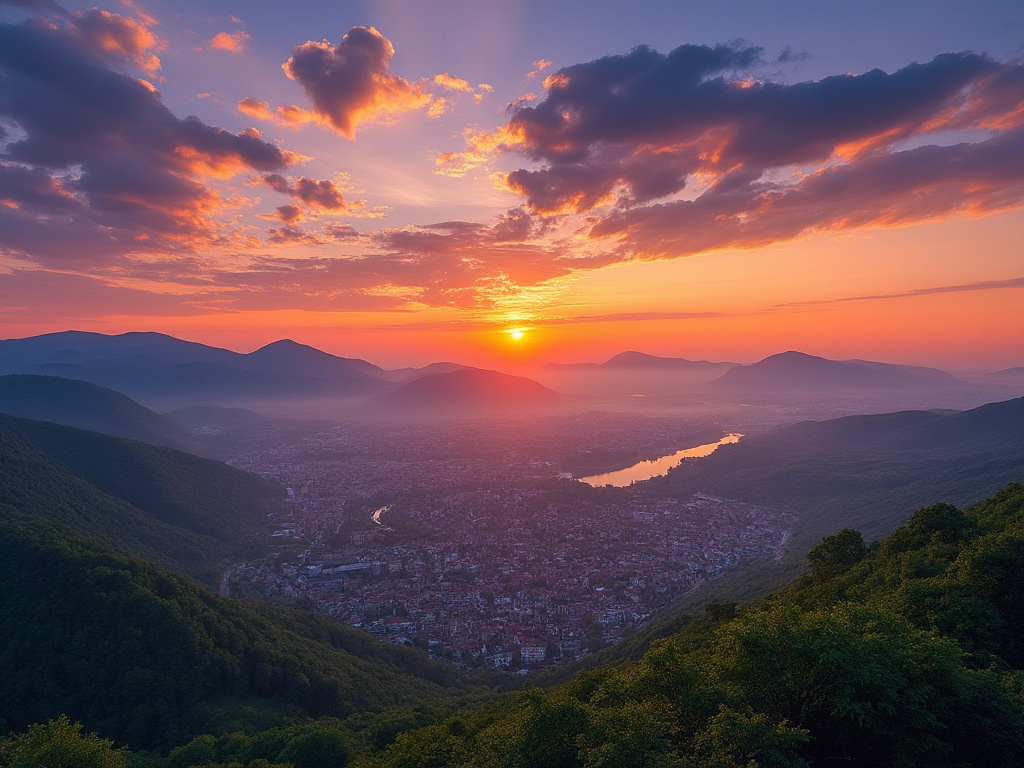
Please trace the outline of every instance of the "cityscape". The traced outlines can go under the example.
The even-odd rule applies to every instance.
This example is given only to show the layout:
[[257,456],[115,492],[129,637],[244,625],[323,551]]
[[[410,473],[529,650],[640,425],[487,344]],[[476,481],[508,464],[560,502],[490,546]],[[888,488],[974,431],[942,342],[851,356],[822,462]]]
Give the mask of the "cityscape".
[[[285,510],[268,520],[273,555],[234,566],[224,577],[223,592],[244,597],[270,597],[303,604],[390,641],[420,646],[435,656],[466,667],[487,666],[521,671],[578,658],[626,636],[675,599],[746,557],[773,558],[782,552],[794,519],[792,512],[778,506],[754,505],[698,493],[689,498],[662,498],[634,488],[595,488],[567,477],[555,463],[537,458],[536,452],[509,452],[503,461],[465,455],[466,444],[453,432],[494,433],[467,421],[445,426],[429,423],[402,425],[407,455],[402,460],[376,455],[371,446],[393,439],[392,428],[350,425],[292,442],[283,448],[254,451],[235,460],[236,465],[278,481],[289,490]],[[611,429],[623,415],[601,414],[587,422]],[[447,436],[463,455],[443,455]],[[417,438],[439,446],[431,452]]]

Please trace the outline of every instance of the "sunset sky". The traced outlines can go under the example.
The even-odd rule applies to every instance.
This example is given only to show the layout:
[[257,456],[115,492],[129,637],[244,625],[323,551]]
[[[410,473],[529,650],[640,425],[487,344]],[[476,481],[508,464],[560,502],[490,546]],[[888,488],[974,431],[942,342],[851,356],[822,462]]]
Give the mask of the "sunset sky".
[[519,372],[546,362],[600,361],[628,349],[669,356],[747,362],[790,348],[824,356],[991,370],[1024,364],[1024,4],[1020,0],[621,2],[319,1],[121,0],[99,5],[33,0],[0,1],[0,338],[74,329],[113,333],[148,329],[245,352],[284,337],[389,367],[449,360]]

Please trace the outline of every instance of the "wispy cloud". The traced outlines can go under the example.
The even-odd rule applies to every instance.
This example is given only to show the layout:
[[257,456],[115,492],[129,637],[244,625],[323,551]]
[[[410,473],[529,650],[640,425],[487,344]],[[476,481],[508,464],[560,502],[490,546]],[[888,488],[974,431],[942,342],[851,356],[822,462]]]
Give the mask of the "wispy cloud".
[[232,53],[241,53],[246,47],[250,38],[249,34],[243,31],[227,32],[223,31],[216,34],[208,43],[211,48]]
[[995,290],[1015,288],[1024,288],[1024,277],[1002,280],[986,281],[964,284],[932,287],[895,293],[856,296],[831,299],[791,302],[774,305],[778,307],[792,307],[822,305],[850,302],[882,300],[899,299],[940,294]]

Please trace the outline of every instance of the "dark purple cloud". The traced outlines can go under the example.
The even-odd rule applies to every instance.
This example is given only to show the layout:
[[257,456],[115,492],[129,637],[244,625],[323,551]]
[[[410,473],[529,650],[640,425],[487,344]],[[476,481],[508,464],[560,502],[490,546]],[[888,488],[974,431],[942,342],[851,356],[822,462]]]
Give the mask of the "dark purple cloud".
[[365,207],[365,201],[346,201],[341,191],[334,182],[327,180],[319,180],[307,177],[301,177],[290,183],[282,174],[270,174],[263,177],[262,181],[272,189],[300,201],[315,212],[336,214],[345,213],[357,213]]
[[[536,164],[507,174],[506,187],[522,195],[526,209],[544,218],[566,213],[587,214],[591,235],[620,239],[620,258],[671,258],[719,248],[760,246],[813,231],[908,224],[963,213],[979,215],[1023,204],[1021,127],[1024,123],[1024,66],[970,53],[947,54],[888,73],[879,70],[791,84],[755,80],[762,63],[760,49],[741,44],[715,47],[685,45],[665,55],[642,46],[626,54],[566,67],[547,77],[542,101],[513,108],[508,123],[492,133],[470,133],[468,153],[441,155],[440,169],[457,175],[495,153],[516,154]],[[946,141],[959,130],[973,142],[950,146],[927,146],[941,132]]]
[[313,103],[313,113],[346,138],[354,138],[356,127],[361,123],[381,120],[395,114],[426,106],[433,98],[419,83],[413,83],[388,72],[395,51],[389,40],[372,27],[357,26],[351,28],[337,45],[310,41],[296,47],[284,66],[285,73],[302,86]]
[[209,219],[222,203],[204,181],[205,176],[229,176],[244,170],[266,173],[284,169],[293,158],[252,131],[234,134],[191,117],[179,118],[169,111],[151,84],[111,68],[113,56],[134,64],[144,63],[149,38],[140,23],[92,10],[53,24],[32,18],[19,24],[0,24],[0,118],[11,127],[0,150],[0,176],[7,205],[0,234],[0,246],[21,251],[42,262],[111,258],[133,251],[181,250],[214,236],[216,225]]
[[[542,164],[537,170],[521,169],[508,175],[509,186],[522,194],[533,209],[543,212],[562,210],[585,211],[613,199],[623,209],[682,192],[695,174],[705,174],[724,184],[755,180],[771,170],[813,164],[887,145],[940,128],[968,127],[1007,110],[1006,97],[1020,96],[1021,68],[1000,64],[977,54],[945,54],[925,64],[912,64],[890,75],[876,69],[861,75],[843,75],[795,84],[760,82],[742,77],[759,61],[759,48],[683,46],[664,56],[643,46],[625,54],[564,68],[547,79],[547,94],[541,103],[516,109],[504,130],[507,148]],[[967,106],[976,114],[958,113]]]

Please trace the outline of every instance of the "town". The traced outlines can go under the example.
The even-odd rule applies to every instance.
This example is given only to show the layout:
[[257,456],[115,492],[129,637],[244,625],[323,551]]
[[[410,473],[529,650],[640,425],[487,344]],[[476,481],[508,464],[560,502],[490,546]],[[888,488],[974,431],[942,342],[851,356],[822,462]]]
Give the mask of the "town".
[[[525,450],[513,440],[502,461],[474,453],[469,435],[494,435],[477,424],[403,426],[401,458],[376,449],[395,438],[391,427],[343,427],[298,440],[282,448],[245,454],[233,463],[275,479],[289,489],[285,509],[269,520],[270,555],[235,565],[225,578],[225,591],[240,596],[267,596],[298,602],[391,641],[419,645],[435,656],[465,667],[486,665],[520,672],[578,658],[624,637],[678,597],[746,557],[772,558],[781,552],[794,518],[789,510],[695,494],[690,499],[658,498],[639,486],[594,488],[570,478],[540,450]],[[460,445],[456,454],[442,448]]]

